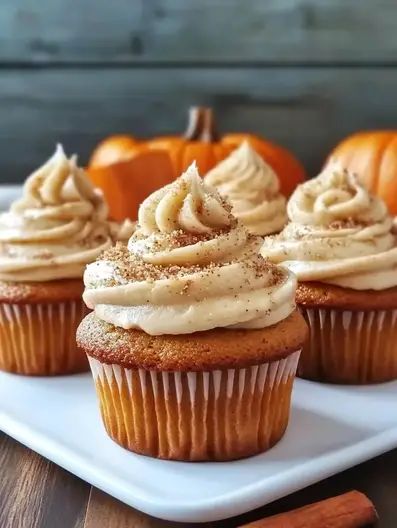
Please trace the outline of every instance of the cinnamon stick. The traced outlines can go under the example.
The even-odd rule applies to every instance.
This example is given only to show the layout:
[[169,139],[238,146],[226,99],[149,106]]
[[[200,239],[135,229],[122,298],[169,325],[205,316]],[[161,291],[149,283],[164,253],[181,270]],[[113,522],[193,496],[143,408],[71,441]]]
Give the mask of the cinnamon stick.
[[370,525],[376,522],[378,518],[377,513],[373,504],[364,494],[357,491],[352,491],[347,493],[305,506],[301,508],[273,516],[241,526],[240,528],[358,528]]

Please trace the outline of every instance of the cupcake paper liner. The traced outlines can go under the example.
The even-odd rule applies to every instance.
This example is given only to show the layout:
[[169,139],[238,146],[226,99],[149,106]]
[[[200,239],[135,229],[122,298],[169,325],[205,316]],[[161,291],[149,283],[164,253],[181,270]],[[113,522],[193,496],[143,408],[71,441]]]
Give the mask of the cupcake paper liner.
[[88,364],[85,354],[76,348],[75,336],[78,325],[87,312],[86,308],[82,300],[71,301],[51,304],[14,304],[0,303],[0,370],[21,374],[32,375],[53,375],[80,372],[88,370]]
[[300,352],[299,350],[284,359],[265,364],[240,369],[216,370],[208,372],[163,372],[128,369],[115,364],[105,364],[89,356],[89,361],[95,382],[103,423],[110,437],[122,446],[135,452],[159,458],[190,461],[207,460],[230,460],[252,455],[269,449],[283,436],[289,420],[291,392]]
[[382,382],[397,379],[397,310],[381,310],[357,311],[326,309],[300,308],[310,328],[310,338],[303,348],[298,368],[298,376],[313,380],[333,383],[362,384]]

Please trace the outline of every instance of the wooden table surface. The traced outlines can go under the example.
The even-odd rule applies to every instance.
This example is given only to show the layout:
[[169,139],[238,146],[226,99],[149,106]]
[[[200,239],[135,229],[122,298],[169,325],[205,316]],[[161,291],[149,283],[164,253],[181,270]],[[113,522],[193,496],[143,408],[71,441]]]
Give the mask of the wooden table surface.
[[[5,434],[0,433],[0,528],[172,528],[197,526],[197,525],[160,521],[126,506],[28,449]],[[359,490],[365,493],[373,500],[380,516],[379,528],[397,528],[397,450],[390,452],[287,497],[262,508],[236,518],[223,521],[198,525],[207,528],[233,528],[247,522],[280,512],[285,511],[353,489]]]

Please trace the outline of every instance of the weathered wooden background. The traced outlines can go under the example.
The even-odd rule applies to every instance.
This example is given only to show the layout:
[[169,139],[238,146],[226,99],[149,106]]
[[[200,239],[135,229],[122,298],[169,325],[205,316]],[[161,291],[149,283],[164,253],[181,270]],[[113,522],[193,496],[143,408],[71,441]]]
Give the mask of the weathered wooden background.
[[97,140],[113,132],[130,132],[145,136],[160,133],[181,131],[185,127],[186,109],[190,104],[205,103],[215,106],[221,130],[249,130],[261,133],[290,147],[313,173],[317,170],[327,152],[340,138],[359,128],[397,128],[397,0],[111,0],[41,0],[0,0],[0,181],[7,182],[21,180],[50,154],[56,141],[63,141],[68,151],[77,151],[84,162]]

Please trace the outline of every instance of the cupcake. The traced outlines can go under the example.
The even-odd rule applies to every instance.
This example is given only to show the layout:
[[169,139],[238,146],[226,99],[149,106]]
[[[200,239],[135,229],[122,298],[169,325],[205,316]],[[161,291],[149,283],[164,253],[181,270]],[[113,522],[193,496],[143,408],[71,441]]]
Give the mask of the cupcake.
[[286,205],[286,199],[280,192],[279,180],[275,172],[251,146],[246,140],[225,159],[212,169],[205,177],[205,182],[209,185],[215,187],[222,196],[227,198],[232,205],[234,216],[244,224],[251,234],[263,236],[280,232],[287,222]]
[[290,222],[278,236],[265,239],[261,254],[276,263],[282,263],[296,274],[298,279],[297,301],[310,328],[310,338],[303,350],[298,372],[301,377],[326,382],[365,384],[397,379],[397,254],[396,237],[392,230],[393,222],[383,201],[379,198],[371,195],[358,181],[354,175],[332,163],[318,177],[299,186],[291,197],[287,208]]
[[307,328],[294,303],[296,279],[289,271],[269,263],[258,254],[262,239],[248,234],[231,213],[231,207],[212,189],[204,184],[195,166],[191,166],[179,179],[154,193],[143,202],[139,210],[138,227],[127,246],[120,244],[104,252],[100,259],[87,267],[84,278],[85,285],[84,300],[93,312],[84,318],[77,332],[77,344],[87,353],[94,378],[104,425],[111,438],[129,450],[154,457],[178,460],[228,460],[247,456],[267,450],[282,437],[288,424],[291,391],[300,351],[306,336]]
[[93,188],[83,170],[77,167],[75,157],[68,159],[59,145],[54,155],[25,181],[22,198],[12,204],[9,211],[0,215],[0,369],[20,374],[39,375],[63,374],[88,370],[88,365],[85,355],[76,348],[75,333],[79,323],[87,311],[81,297],[83,290],[83,272],[86,264],[95,260],[102,251],[111,246],[107,216],[107,208],[99,191]]

